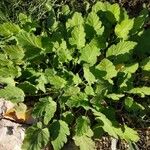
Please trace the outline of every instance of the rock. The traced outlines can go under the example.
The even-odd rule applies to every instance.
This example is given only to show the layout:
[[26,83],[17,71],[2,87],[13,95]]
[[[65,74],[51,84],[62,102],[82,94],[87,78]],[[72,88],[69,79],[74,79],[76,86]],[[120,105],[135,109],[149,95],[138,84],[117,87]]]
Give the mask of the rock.
[[9,120],[3,119],[1,119],[0,122],[0,150],[21,150],[21,146],[24,138],[25,132],[25,130],[27,126],[19,124],[20,123],[16,123]]

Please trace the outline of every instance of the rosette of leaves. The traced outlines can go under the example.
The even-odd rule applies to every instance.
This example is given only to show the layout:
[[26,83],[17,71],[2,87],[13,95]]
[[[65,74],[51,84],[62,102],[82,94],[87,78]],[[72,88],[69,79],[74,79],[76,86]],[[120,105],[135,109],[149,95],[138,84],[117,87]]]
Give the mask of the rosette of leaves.
[[[25,21],[20,20],[20,24],[15,24],[7,22],[0,25],[1,46],[0,55],[0,82],[3,86],[3,89],[0,89],[0,96],[9,100],[15,103],[26,101],[33,101],[35,104],[33,108],[33,116],[39,121],[27,129],[25,139],[22,148],[26,150],[39,150],[51,143],[54,150],[60,150],[64,145],[68,139],[72,138],[77,146],[82,150],[90,150],[95,149],[95,145],[93,139],[96,135],[99,139],[104,132],[115,138],[120,138],[128,141],[135,142],[139,140],[138,135],[129,122],[126,123],[119,120],[123,115],[127,116],[136,112],[142,112],[142,114],[147,115],[145,110],[147,107],[143,103],[146,99],[150,94],[150,88],[148,84],[144,85],[140,75],[146,76],[149,72],[149,58],[147,49],[150,48],[149,43],[143,47],[142,56],[139,57],[143,43],[139,42],[149,35],[149,30],[144,30],[143,26],[148,17],[148,12],[144,9],[137,18],[129,18],[127,12],[117,4],[97,2],[92,8],[90,12],[84,15],[78,12],[69,11],[61,16],[66,18],[62,23],[53,17],[53,22],[49,25],[48,29],[43,29],[40,34],[36,35],[39,25],[33,23],[31,18],[22,14],[21,17]],[[136,98],[141,99],[143,102],[136,101]]]

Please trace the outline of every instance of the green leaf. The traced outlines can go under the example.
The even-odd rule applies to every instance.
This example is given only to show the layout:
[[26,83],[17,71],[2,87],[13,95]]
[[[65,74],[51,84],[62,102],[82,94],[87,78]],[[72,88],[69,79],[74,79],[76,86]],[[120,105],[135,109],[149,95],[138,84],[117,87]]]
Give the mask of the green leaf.
[[139,137],[137,132],[131,128],[130,128],[125,125],[120,128],[114,128],[114,131],[118,134],[121,139],[127,139],[125,140],[130,141],[137,142],[139,139]]
[[89,129],[90,131],[90,121],[87,117],[83,116],[79,117],[76,119],[76,127],[75,128],[76,136],[81,136],[87,133],[88,131]]
[[[106,59],[104,59],[96,66],[96,70],[97,69],[102,72],[106,74],[103,76],[104,79],[110,81],[111,83],[111,80],[110,79],[116,76],[117,76],[117,70],[116,72],[115,67],[112,62],[105,58]],[[101,76],[101,74],[98,75]]]
[[139,96],[144,97],[147,95],[150,95],[150,87],[142,86],[144,87],[137,87],[130,90],[129,93],[141,95]]
[[5,98],[5,99],[10,101],[14,103],[23,102],[24,101],[24,97],[25,97],[24,93],[21,89],[14,86],[6,86],[5,88],[0,90],[0,96],[1,98]]
[[79,59],[81,61],[87,62],[87,63],[91,65],[89,66],[93,66],[96,62],[97,60],[97,56],[101,55],[100,54],[100,51],[98,47],[97,49],[97,46],[93,44],[87,44],[84,48],[80,50],[81,55]]
[[115,34],[120,38],[124,40],[128,39],[129,33],[131,29],[132,29],[134,24],[134,20],[132,19],[126,19],[124,20],[119,24],[116,25],[115,30]]
[[132,49],[133,51],[134,47],[138,44],[136,42],[128,41],[123,41],[121,42],[120,42],[116,45],[111,45],[113,46],[109,47],[106,53],[106,57],[115,56],[117,56],[123,54],[130,53]]
[[24,56],[24,52],[23,48],[16,45],[12,45],[10,46],[6,46],[3,48],[4,52],[6,52],[10,59],[13,60],[22,60]]
[[76,145],[80,147],[80,150],[95,150],[95,142],[91,139],[92,138],[85,135],[82,136],[74,136],[73,138],[75,142]]
[[15,24],[10,22],[5,22],[7,23],[0,24],[0,35],[5,36],[12,36],[13,34],[17,34],[20,30],[19,26]]
[[0,75],[0,83],[3,83],[8,85],[9,86],[15,86],[16,83],[12,77],[1,77]]
[[148,57],[144,59],[141,63],[141,68],[145,71],[150,71],[150,57]]
[[51,124],[50,128],[51,142],[53,146],[54,150],[61,150],[61,149],[67,141],[67,136],[70,135],[70,132],[67,124],[65,124],[67,123],[61,120],[57,121],[55,121]]
[[0,76],[5,77],[13,77],[11,78],[19,77],[21,74],[21,68],[17,66],[11,66],[7,67],[0,67]]
[[92,12],[96,13],[100,11],[106,11],[108,9],[106,8],[110,6],[110,3],[108,2],[102,2],[98,1],[94,6],[93,4],[92,11]]
[[6,54],[0,53],[0,66],[10,66],[14,63],[13,62],[9,60]]
[[67,49],[67,45],[65,41],[62,41],[62,42],[59,47],[56,51],[57,51],[57,54],[59,58],[59,61],[63,63],[66,62],[70,61],[72,59],[71,52]]
[[[96,13],[90,12],[92,13],[89,13],[86,20],[86,24],[92,27],[93,27],[94,31],[98,34],[96,35],[102,35],[103,31],[102,33],[103,29],[102,31],[102,23],[99,19],[98,15]],[[92,32],[91,30],[90,34]]]
[[119,3],[114,3],[116,4],[112,4],[109,8],[108,6],[108,11],[109,11],[114,15],[115,19],[115,21],[119,22],[120,20],[120,13],[121,15],[120,6],[117,4]]
[[67,100],[66,105],[70,107],[70,108],[75,107],[82,107],[86,110],[90,109],[89,108],[89,104],[87,96],[85,93],[79,92],[81,93],[77,93],[77,94],[72,96]]
[[18,87],[24,91],[24,93],[31,94],[35,94],[37,90],[37,89],[34,85],[27,81],[24,82],[19,84]]
[[56,102],[53,101],[51,97],[46,97],[44,98],[40,98],[40,101],[37,103],[36,104],[34,108],[32,113],[35,118],[41,118],[41,116],[44,120],[44,123],[46,126],[53,117],[56,111]]
[[50,136],[48,128],[42,128],[42,124],[40,123],[36,124],[38,125],[34,125],[30,127],[26,130],[26,135],[24,141],[23,140],[22,150],[40,150],[42,149],[48,144]]
[[80,147],[80,150],[95,150],[95,144],[93,140],[90,138],[93,136],[93,132],[90,127],[90,122],[88,118],[84,116],[80,116],[82,117],[77,118],[76,123],[75,132],[75,136],[73,137],[73,141],[74,140],[76,145]]
[[107,94],[107,98],[109,98],[113,100],[120,100],[120,98],[121,98],[125,95],[123,94],[117,94],[113,93],[111,94]]
[[90,86],[86,86],[85,90],[84,90],[87,95],[91,95],[95,96],[95,94],[93,88]]
[[18,44],[25,48],[28,47],[33,47],[37,48],[42,49],[42,47],[41,38],[37,36],[36,36],[33,34],[28,33],[28,32],[23,31],[21,32],[20,33],[16,35]]
[[81,13],[77,12],[75,12],[70,20],[69,18],[68,21],[67,20],[66,25],[67,29],[72,28],[76,26],[79,26],[83,24],[84,22],[83,18]]
[[84,73],[84,76],[86,80],[89,84],[90,85],[94,83],[95,82],[96,82],[95,76],[94,76],[88,67],[84,67],[83,69]]
[[69,42],[72,46],[76,46],[78,50],[79,49],[80,49],[85,46],[85,41],[86,43],[85,38],[85,34],[84,29],[82,25],[81,25],[74,27],[71,33],[71,37],[69,38]]
[[139,66],[139,64],[137,63],[132,63],[134,64],[129,64],[124,67],[121,71],[121,72],[128,73],[130,74],[135,73]]
[[49,83],[53,85],[56,89],[60,89],[64,87],[66,85],[67,81],[60,77],[56,75],[54,76],[49,76],[48,79]]
[[103,122],[102,126],[101,126],[105,132],[106,132],[111,136],[116,137],[114,138],[118,138],[118,137],[115,131],[114,132],[114,128],[111,122],[105,115],[100,112],[98,112],[94,110],[93,112],[95,117],[96,117],[96,120],[99,120]]

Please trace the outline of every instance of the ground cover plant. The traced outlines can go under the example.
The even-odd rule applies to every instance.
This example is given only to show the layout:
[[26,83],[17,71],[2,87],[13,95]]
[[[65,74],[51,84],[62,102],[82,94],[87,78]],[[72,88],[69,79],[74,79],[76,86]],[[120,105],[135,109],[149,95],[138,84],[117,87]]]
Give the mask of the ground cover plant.
[[0,90],[0,96],[15,103],[19,111],[28,112],[28,107],[32,105],[32,116],[38,121],[27,129],[22,149],[29,150],[39,150],[45,147],[46,145],[51,144],[54,150],[60,150],[68,140],[72,139],[81,150],[91,150],[95,148],[94,138],[99,138],[106,133],[115,138],[120,138],[132,142],[137,142],[139,138],[135,128],[145,127],[149,127],[149,111],[150,105],[149,101],[150,89],[150,50],[150,45],[149,41],[150,35],[150,30],[144,30],[144,24],[149,20],[147,8],[143,8],[138,17],[131,18],[126,11],[117,4],[111,4],[108,2],[97,2],[91,8],[87,9],[87,13],[83,14],[82,13],[70,10],[68,5],[63,6],[58,18],[52,7],[48,7],[48,17],[43,26],[39,22],[22,13],[18,15],[19,20],[18,24],[7,21],[0,24],[0,82],[2,87]]

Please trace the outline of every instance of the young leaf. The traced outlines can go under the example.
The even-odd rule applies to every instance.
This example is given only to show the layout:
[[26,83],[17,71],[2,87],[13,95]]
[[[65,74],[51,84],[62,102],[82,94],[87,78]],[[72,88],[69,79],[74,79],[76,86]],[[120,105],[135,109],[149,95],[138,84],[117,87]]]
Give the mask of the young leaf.
[[16,45],[10,45],[12,46],[7,45],[9,46],[5,46],[3,49],[6,54],[7,52],[7,54],[11,60],[22,60],[24,56],[24,52],[23,48]]
[[111,45],[113,46],[109,47],[106,53],[106,57],[112,56],[116,56],[127,53],[131,53],[129,52],[134,49],[134,47],[138,44],[136,42],[128,41],[124,41],[120,42],[116,45]]
[[85,38],[85,34],[84,29],[82,25],[78,25],[80,26],[75,26],[72,31],[71,33],[71,37],[69,38],[69,42],[72,46],[76,46],[78,50],[79,49],[80,49],[85,46],[85,41],[86,43]]
[[139,96],[144,97],[147,95],[150,95],[150,87],[142,86],[144,87],[137,87],[130,90],[129,93],[141,95]]
[[70,132],[67,124],[65,124],[67,123],[61,120],[57,121],[55,121],[51,124],[50,128],[51,142],[53,146],[54,150],[61,150],[61,149],[67,141],[67,136],[70,135]]
[[6,86],[5,88],[0,90],[0,96],[1,98],[5,98],[5,99],[10,101],[14,103],[24,102],[22,101],[24,101],[24,97],[25,97],[24,93],[20,88],[13,86]]
[[97,69],[102,72],[101,74],[99,74],[100,77],[103,72],[104,75],[105,74],[106,75],[102,76],[104,79],[110,81],[110,79],[116,76],[117,74],[117,70],[116,72],[115,67],[112,62],[105,58],[106,59],[104,59],[96,66],[96,70]]
[[130,31],[133,27],[134,23],[134,20],[132,19],[127,19],[123,20],[119,25],[118,23],[115,28],[115,33],[118,37],[123,39],[124,40],[128,39],[128,36]]
[[42,47],[41,38],[36,36],[33,34],[28,33],[28,32],[23,31],[21,32],[20,33],[16,35],[18,44],[21,45],[21,46],[26,48],[27,46],[30,47],[41,48],[42,50]]
[[48,128],[42,128],[42,124],[40,123],[36,124],[38,125],[34,125],[30,127],[26,130],[26,135],[24,141],[23,140],[22,150],[40,150],[42,149],[48,144],[50,136]]
[[83,24],[84,22],[83,18],[81,13],[75,12],[70,20],[69,18],[68,21],[67,20],[66,25],[67,29],[72,28],[76,26],[79,26]]
[[96,63],[97,59],[97,56],[101,55],[100,54],[100,52],[99,47],[98,49],[95,45],[91,44],[87,44],[84,48],[80,50],[81,55],[79,60],[82,61],[86,62],[91,66],[92,66]]
[[51,97],[44,97],[46,98],[41,98],[40,100],[35,106],[33,110],[33,115],[35,118],[39,118],[43,117],[44,119],[44,124],[47,125],[54,115],[54,114],[56,110],[56,102],[53,101]]
[[124,96],[124,94],[117,94],[113,93],[111,94],[107,94],[107,98],[113,99],[114,100],[118,100]]
[[95,81],[96,83],[96,78],[95,77],[92,73],[91,71],[90,73],[90,69],[87,67],[85,67],[83,68],[84,72],[84,76],[86,80],[89,84],[90,85],[94,83]]
[[15,24],[10,22],[5,22],[7,23],[0,24],[0,35],[5,36],[12,36],[13,34],[17,34],[20,30],[19,26]]
[[[86,24],[92,27],[97,34],[98,35],[102,35],[102,28],[101,30],[102,23],[99,19],[98,15],[95,13],[91,12],[90,14],[89,12],[87,19],[86,20]],[[91,30],[90,34],[92,32]],[[88,29],[90,29],[89,27]]]

